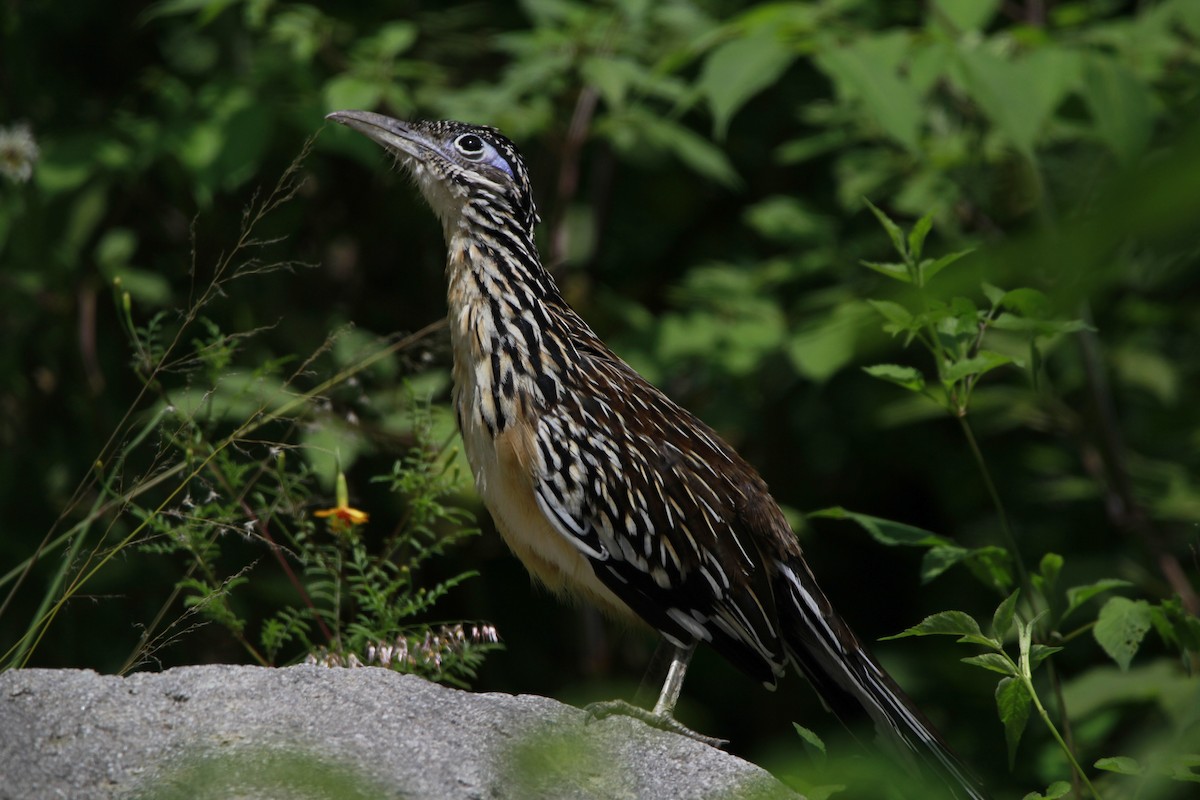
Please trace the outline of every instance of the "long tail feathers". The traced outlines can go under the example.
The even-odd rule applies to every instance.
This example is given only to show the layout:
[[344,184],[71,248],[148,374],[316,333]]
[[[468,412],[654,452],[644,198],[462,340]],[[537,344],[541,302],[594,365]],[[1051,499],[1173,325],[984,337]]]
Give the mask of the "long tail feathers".
[[788,592],[776,597],[784,627],[784,637],[790,661],[809,681],[830,710],[847,723],[869,716],[882,738],[894,748],[903,759],[937,775],[947,786],[950,797],[986,800],[987,795],[977,778],[969,771],[889,675],[882,669],[835,612],[803,561],[777,562]]

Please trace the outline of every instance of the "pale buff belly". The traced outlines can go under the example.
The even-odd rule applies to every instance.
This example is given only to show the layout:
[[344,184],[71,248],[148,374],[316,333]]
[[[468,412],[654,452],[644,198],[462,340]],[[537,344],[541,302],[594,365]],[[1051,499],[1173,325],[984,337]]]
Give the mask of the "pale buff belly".
[[536,471],[536,448],[533,425],[521,420],[509,425],[493,439],[474,406],[475,381],[456,366],[455,403],[459,408],[465,452],[473,472],[477,489],[503,539],[535,579],[557,594],[578,597],[590,601],[606,613],[617,617],[634,618],[633,612],[597,579],[588,561],[563,533],[559,532],[537,505],[532,484]]

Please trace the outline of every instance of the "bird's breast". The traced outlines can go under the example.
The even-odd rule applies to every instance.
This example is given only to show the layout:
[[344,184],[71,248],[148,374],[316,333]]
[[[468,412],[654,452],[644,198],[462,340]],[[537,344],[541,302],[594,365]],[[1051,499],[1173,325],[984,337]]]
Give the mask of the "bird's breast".
[[544,514],[535,500],[534,482],[545,472],[537,443],[539,421],[546,410],[545,377],[530,363],[528,349],[521,346],[523,333],[513,321],[497,317],[498,300],[481,292],[469,276],[452,276],[449,300],[450,325],[453,354],[453,399],[466,454],[479,493],[501,535],[534,578],[556,593],[580,596],[615,616],[633,618],[633,613],[595,575],[585,556]]

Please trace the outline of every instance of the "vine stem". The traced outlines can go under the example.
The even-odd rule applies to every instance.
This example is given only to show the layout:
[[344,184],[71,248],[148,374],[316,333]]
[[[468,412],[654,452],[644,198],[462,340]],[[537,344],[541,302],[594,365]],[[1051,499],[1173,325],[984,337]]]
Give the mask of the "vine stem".
[[[1020,585],[1027,598],[1035,620],[1040,616],[1036,593],[1020,552],[1004,506],[972,429],[965,415],[957,415],[958,420],[997,514],[1006,544],[1012,556]],[[1098,797],[1090,782],[1076,761],[1073,750],[1074,738],[1066,708],[1060,679],[1051,659],[1046,662],[1047,675],[1054,693],[1066,739],[1052,722],[1033,689],[1031,679],[1025,678],[1027,686],[1041,717],[1067,756],[1075,771],[1071,777],[1075,794],[1079,795],[1079,778]]]
[[1027,597],[1035,615],[1038,611],[1036,603],[1036,594],[1033,590],[1033,585],[1021,555],[1004,506],[972,429],[965,416],[961,414],[956,416],[967,442],[999,520],[1006,545],[1012,555],[1020,586]]
[[1033,687],[1031,679],[1023,674],[1022,679],[1025,684],[1034,705],[1039,715],[1066,756],[1074,772],[1086,787],[1092,796],[1098,800],[1102,800],[1100,795],[1076,759],[1072,750],[1054,724]]

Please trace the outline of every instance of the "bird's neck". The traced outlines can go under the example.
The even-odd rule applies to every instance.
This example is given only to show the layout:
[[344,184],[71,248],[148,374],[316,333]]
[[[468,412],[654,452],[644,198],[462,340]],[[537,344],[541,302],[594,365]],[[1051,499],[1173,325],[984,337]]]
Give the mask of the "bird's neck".
[[564,335],[564,314],[573,315],[562,300],[557,285],[541,265],[531,235],[518,229],[466,224],[447,231],[448,312],[454,356],[455,394],[460,417],[471,415],[475,420],[463,420],[465,424],[477,423],[494,436],[517,420],[526,419],[556,401],[566,373],[572,368],[570,337]]

